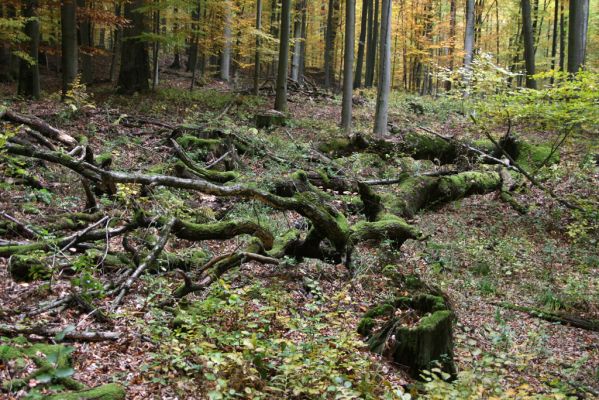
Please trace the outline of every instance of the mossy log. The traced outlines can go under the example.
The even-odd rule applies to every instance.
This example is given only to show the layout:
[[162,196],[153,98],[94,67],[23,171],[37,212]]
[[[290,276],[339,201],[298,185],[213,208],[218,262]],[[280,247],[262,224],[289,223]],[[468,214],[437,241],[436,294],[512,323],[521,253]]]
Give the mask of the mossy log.
[[52,275],[52,268],[46,261],[45,253],[40,254],[37,252],[27,254],[16,254],[9,258],[9,262],[8,269],[12,279],[17,282],[30,282],[36,280],[48,280]]
[[[252,235],[260,240],[265,249],[269,250],[273,248],[274,239],[273,235],[267,230],[254,222],[248,221],[227,221],[201,224],[197,224],[176,218],[171,231],[177,238],[193,241],[214,240],[227,240],[243,234]],[[157,226],[164,226],[167,222],[168,218],[164,217],[153,219],[146,216],[139,212],[136,217],[137,224],[142,227]]]
[[124,400],[126,397],[126,393],[123,387],[120,385],[112,383],[104,385],[91,389],[74,392],[66,392],[53,395],[46,397],[47,400]]
[[[433,135],[408,132],[384,139],[360,135],[349,137],[340,137],[331,139],[318,145],[318,151],[337,157],[346,156],[358,152],[376,153],[384,157],[385,155],[408,156],[417,160],[433,160],[441,164],[452,164],[457,163],[459,157],[465,157],[473,161],[479,158],[482,151],[492,157],[481,161],[493,163],[493,159],[501,159],[504,154],[489,140],[479,140],[471,142],[444,138]],[[559,153],[552,150],[552,146],[548,144],[531,144],[515,136],[511,135],[501,139],[499,143],[513,159],[528,169],[538,168],[544,164],[550,165],[559,161]]]
[[[413,298],[400,298],[392,302],[375,307],[366,313],[359,326],[359,332],[364,335],[371,336],[368,340],[369,348],[374,352],[390,358],[399,365],[405,366],[413,377],[418,378],[422,370],[434,368],[436,363],[440,364],[443,370],[454,376],[456,372],[453,360],[453,314],[447,307],[442,297],[427,295],[420,295]],[[414,314],[420,318],[413,326],[407,326],[402,315]],[[376,325],[375,318],[385,316],[389,318],[379,330],[374,330]]]

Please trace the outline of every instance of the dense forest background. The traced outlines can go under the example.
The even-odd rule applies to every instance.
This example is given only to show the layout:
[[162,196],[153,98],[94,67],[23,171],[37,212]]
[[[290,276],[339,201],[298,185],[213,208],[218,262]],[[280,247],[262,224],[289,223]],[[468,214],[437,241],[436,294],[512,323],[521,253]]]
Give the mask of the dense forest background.
[[599,0],[2,0],[0,10],[0,397],[11,399],[414,399],[590,399],[599,397]]

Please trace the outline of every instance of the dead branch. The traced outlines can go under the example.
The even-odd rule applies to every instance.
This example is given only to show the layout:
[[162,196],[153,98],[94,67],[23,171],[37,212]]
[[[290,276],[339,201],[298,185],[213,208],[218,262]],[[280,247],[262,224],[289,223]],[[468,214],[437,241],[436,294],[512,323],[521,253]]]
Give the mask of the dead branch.
[[152,250],[145,259],[119,289],[119,293],[114,300],[111,306],[111,310],[115,310],[118,306],[126,293],[137,279],[144,272],[146,268],[154,263],[165,246],[168,240],[169,235],[176,221],[175,217],[171,219],[164,227],[158,241]]
[[[65,328],[61,327],[41,326],[31,326],[12,324],[8,324],[0,323],[0,333],[7,336],[30,335],[34,335],[51,338],[65,331]],[[123,335],[119,332],[103,331],[76,331],[68,332],[68,329],[64,336],[64,340],[75,341],[86,341],[90,342],[111,341],[120,339]]]
[[26,125],[44,135],[50,138],[58,141],[66,145],[70,148],[76,146],[79,142],[65,132],[50,125],[39,117],[20,114],[8,109],[6,109],[0,116],[3,119],[12,122]]

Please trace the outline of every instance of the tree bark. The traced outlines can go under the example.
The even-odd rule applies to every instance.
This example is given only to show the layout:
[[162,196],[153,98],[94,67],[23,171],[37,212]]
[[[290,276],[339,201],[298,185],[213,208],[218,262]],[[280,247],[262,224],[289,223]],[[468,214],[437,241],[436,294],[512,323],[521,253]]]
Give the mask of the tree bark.
[[372,25],[371,35],[367,50],[366,71],[365,83],[365,87],[372,87],[374,83],[374,71],[376,66],[377,48],[379,28],[379,4],[380,0],[374,0],[373,18]]
[[143,92],[149,90],[149,80],[150,79],[148,45],[138,37],[145,31],[144,15],[136,10],[145,4],[145,0],[134,0],[133,3],[125,3],[124,17],[132,22],[123,30],[123,37],[121,63],[118,84],[118,92],[122,94],[131,94],[135,92]]
[[353,76],[354,50],[355,32],[355,0],[346,0],[345,48],[344,53],[344,72],[343,89],[342,112],[342,119],[341,126],[347,134],[351,134],[352,124]]
[[[553,27],[552,36],[551,59],[551,70],[555,72],[557,59],[556,61],[557,53],[558,37],[559,15],[559,0],[554,0],[554,12]],[[555,80],[555,76],[551,76],[550,83],[553,84]]]
[[300,53],[299,70],[298,83],[303,84],[304,83],[305,73],[306,53],[307,31],[307,0],[303,0],[302,4],[301,15],[301,34]]
[[369,8],[372,4],[372,0],[362,0],[362,11],[361,18],[360,35],[358,47],[358,53],[357,58],[355,75],[354,82],[354,89],[360,88],[362,84],[362,71],[364,60],[364,56],[366,41],[367,25]]
[[230,0],[224,2],[225,11],[224,32],[224,45],[221,56],[220,75],[221,81],[230,82],[231,51],[232,39],[232,26],[231,28],[232,20],[232,12],[231,8],[232,6]]
[[[254,95],[259,96],[259,85],[261,61],[261,40],[259,35],[256,36],[255,51],[255,59],[254,82]],[[261,32],[262,28],[262,0],[257,0],[256,9],[256,30]]]
[[469,69],[473,58],[474,46],[475,23],[474,16],[475,0],[466,0],[466,23],[464,45],[464,68]]
[[18,95],[26,97],[40,98],[40,85],[38,59],[40,28],[37,11],[38,5],[38,0],[25,0],[23,11],[23,16],[28,18],[24,28],[24,34],[30,38],[29,43],[28,54],[33,61],[33,64],[27,60],[21,59],[19,65]]
[[337,23],[340,4],[339,0],[329,0],[326,31],[324,68],[325,80],[324,84],[327,89],[331,88],[333,83],[334,75],[333,65],[334,61],[334,49],[337,30]]
[[290,24],[290,16],[291,0],[283,0],[282,5],[279,54],[278,67],[275,104],[275,110],[282,112],[287,112],[287,83],[289,46]]
[[391,0],[383,0],[382,3],[381,29],[380,34],[381,38],[380,49],[380,68],[377,92],[377,97],[374,132],[377,135],[382,136],[387,133],[388,109],[388,104],[391,80],[391,27],[392,5]]
[[524,54],[526,69],[526,87],[532,89],[536,89],[537,85],[536,80],[532,77],[535,73],[535,60],[534,37],[534,33],[531,15],[531,9],[530,0],[521,0],[524,47]]
[[584,67],[586,51],[589,11],[589,0],[570,0],[568,47],[568,72],[572,74],[579,72]]
[[301,28],[302,30],[301,21],[301,13],[302,2],[298,1],[296,8],[297,12],[294,21],[293,30],[294,34],[293,35],[294,43],[292,57],[291,79],[297,82],[299,79],[299,75],[301,52]]
[[[456,0],[450,0],[450,19],[449,36],[450,44],[448,52],[449,62],[449,70],[453,73],[454,65],[454,58],[456,38]],[[447,91],[451,90],[452,86],[451,80],[447,80],[445,84],[445,88]]]

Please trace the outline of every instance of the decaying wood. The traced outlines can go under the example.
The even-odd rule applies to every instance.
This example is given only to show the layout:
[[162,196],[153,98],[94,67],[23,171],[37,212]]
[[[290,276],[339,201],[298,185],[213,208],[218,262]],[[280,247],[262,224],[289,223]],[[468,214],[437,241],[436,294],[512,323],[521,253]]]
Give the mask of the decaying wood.
[[164,227],[157,242],[152,250],[144,260],[122,285],[119,289],[118,294],[111,305],[111,309],[114,310],[118,307],[124,296],[134,283],[148,267],[152,265],[157,259],[160,253],[164,248],[168,240],[171,231],[177,219],[172,218]]
[[9,109],[5,109],[3,113],[0,114],[1,119],[20,124],[24,124],[37,131],[41,134],[50,138],[58,141],[69,147],[73,147],[78,144],[77,140],[62,130],[56,128],[36,116],[26,115],[18,113]]
[[110,341],[114,341],[119,339],[123,336],[120,332],[102,331],[65,331],[65,327],[55,327],[44,325],[34,326],[30,326],[15,324],[8,324],[0,323],[0,334],[8,336],[29,335],[34,335],[49,338],[54,337],[62,332],[66,332],[63,338],[68,341],[87,341],[91,342]]
[[563,313],[554,313],[545,311],[531,307],[520,306],[518,305],[506,302],[502,302],[498,303],[493,303],[497,306],[511,310],[525,313],[533,317],[539,318],[549,322],[559,323],[581,329],[592,331],[599,332],[599,320],[587,319],[576,316]]

